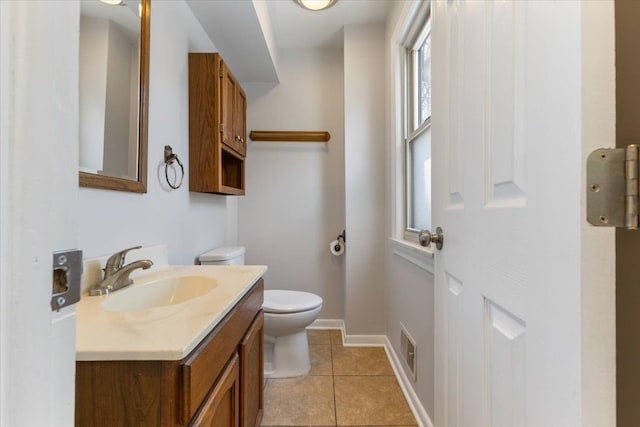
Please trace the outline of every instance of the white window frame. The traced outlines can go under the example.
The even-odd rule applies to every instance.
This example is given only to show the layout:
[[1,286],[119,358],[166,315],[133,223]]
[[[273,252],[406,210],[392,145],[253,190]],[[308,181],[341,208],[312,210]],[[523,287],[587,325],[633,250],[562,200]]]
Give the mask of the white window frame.
[[419,85],[417,83],[417,79],[419,63],[419,50],[431,32],[431,20],[430,11],[428,8],[426,13],[416,17],[413,22],[407,38],[407,43],[404,44],[402,54],[402,66],[403,70],[402,89],[404,112],[402,119],[403,123],[404,182],[403,187],[403,239],[412,243],[418,244],[419,229],[409,227],[409,218],[411,210],[410,183],[411,172],[410,149],[410,144],[415,140],[425,131],[431,127],[431,114],[427,117],[423,123],[419,123],[420,109]]
[[[407,185],[406,176],[407,165],[406,146],[405,142],[408,134],[407,116],[409,104],[405,91],[408,67],[406,56],[407,48],[415,45],[421,38],[425,24],[430,20],[430,0],[425,0],[411,2],[406,2],[400,8],[398,18],[390,32],[390,37],[391,48],[389,52],[390,69],[389,94],[392,107],[389,111],[390,144],[391,192],[390,218],[391,222],[390,250],[393,254],[432,274],[434,273],[434,254],[430,247],[421,247],[418,242],[418,233],[406,230],[407,207],[406,190]],[[428,125],[424,125],[422,131],[426,130]]]

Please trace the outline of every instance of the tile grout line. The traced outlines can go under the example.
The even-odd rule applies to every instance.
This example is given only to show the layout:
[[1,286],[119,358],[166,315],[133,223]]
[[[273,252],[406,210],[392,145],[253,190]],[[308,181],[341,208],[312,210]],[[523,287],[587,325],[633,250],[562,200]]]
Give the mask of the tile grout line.
[[330,350],[331,360],[331,365],[332,373],[331,371],[332,381],[333,393],[334,407],[334,411],[335,425],[338,426],[337,407],[336,391],[335,386],[335,373],[334,369],[333,348],[333,344],[331,334],[329,337]]
[[[349,377],[359,377],[363,378],[367,377],[374,378],[378,378],[389,377],[394,378],[398,382],[399,380],[395,374],[395,372],[390,373],[390,374],[379,372],[371,374],[351,374],[335,375],[335,366],[337,362],[335,360],[334,343],[333,336],[329,334],[329,355],[330,355],[332,387],[331,389],[333,394],[334,408],[334,423],[330,425],[337,427],[344,426],[346,424],[340,424],[337,414],[337,386],[336,381],[337,377],[344,377],[345,379]],[[264,386],[265,391],[272,381],[267,379]],[[346,422],[350,422],[350,418],[343,411],[343,415],[347,416]],[[336,347],[342,347],[341,343],[335,343]],[[339,349],[338,357],[342,357],[341,349]],[[345,408],[343,404],[343,409],[350,409],[349,405]],[[319,347],[320,343],[316,342],[315,345]],[[414,423],[417,421],[414,414]],[[406,396],[403,396],[404,400],[407,401]],[[396,424],[387,424],[391,426]],[[285,424],[277,424],[283,426]],[[328,423],[326,427],[330,427]],[[417,424],[411,424],[415,426]]]

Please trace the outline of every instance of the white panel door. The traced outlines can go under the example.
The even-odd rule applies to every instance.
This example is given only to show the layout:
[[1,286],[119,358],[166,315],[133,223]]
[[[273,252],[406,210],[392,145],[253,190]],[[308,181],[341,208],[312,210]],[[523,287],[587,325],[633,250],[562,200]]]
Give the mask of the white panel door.
[[74,425],[75,353],[75,306],[68,306],[57,312],[51,312],[53,252],[75,248],[77,244],[78,166],[78,83],[79,1],[1,1],[0,6],[0,57],[2,66],[0,76],[0,109],[1,115],[0,144],[0,425],[9,427],[32,426],[68,427]]
[[444,228],[444,248],[436,253],[436,380],[435,425],[457,427],[566,427],[582,425],[582,351],[581,248],[582,134],[582,11],[579,2],[471,1],[450,0],[432,2],[433,84],[433,188],[434,224]]

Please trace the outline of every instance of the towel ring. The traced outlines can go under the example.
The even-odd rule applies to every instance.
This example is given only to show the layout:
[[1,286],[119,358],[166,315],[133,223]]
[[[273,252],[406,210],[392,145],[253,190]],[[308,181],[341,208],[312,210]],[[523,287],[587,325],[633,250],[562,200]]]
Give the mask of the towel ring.
[[[177,155],[173,153],[171,146],[167,145],[164,148],[165,175],[166,180],[168,185],[173,189],[178,189],[181,185],[183,181],[184,175],[184,168]],[[176,186],[175,179],[173,185],[170,181],[168,175],[168,166],[173,164],[175,160],[180,167],[181,173],[180,181]],[[177,173],[176,176],[177,179]]]

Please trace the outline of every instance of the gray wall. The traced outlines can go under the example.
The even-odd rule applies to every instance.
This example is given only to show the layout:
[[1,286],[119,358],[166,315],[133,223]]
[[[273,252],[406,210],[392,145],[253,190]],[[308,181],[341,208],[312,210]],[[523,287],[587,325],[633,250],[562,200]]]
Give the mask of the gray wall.
[[[131,92],[130,94],[133,66],[137,70],[137,63],[132,63],[132,53],[138,52],[137,44],[133,44],[115,22],[109,21],[108,42],[106,92],[104,146],[104,155],[103,172],[108,176],[137,178],[136,173],[129,175],[129,148],[132,143],[130,139],[133,135],[137,143],[137,135],[130,132],[131,122]],[[126,123],[130,126],[122,126]]]
[[81,16],[80,23],[79,58],[79,95],[81,108],[79,114],[80,152],[80,165],[94,173],[103,169],[103,144],[105,129],[105,116],[106,94],[108,35],[109,26],[107,20]]
[[246,163],[246,195],[239,200],[238,228],[238,242],[247,247],[246,262],[252,264],[267,264],[269,269],[265,277],[266,289],[286,289],[313,292],[325,299],[321,318],[344,318],[344,279],[345,257],[333,257],[329,251],[329,243],[345,228],[343,116],[343,70],[342,51],[331,49],[286,49],[279,51],[279,84],[263,83],[242,84],[248,97],[247,130],[290,130],[329,131],[332,139],[326,143],[292,142],[249,142]]
[[345,188],[347,236],[346,297],[345,302],[346,306],[345,321],[347,334],[382,334],[384,330],[385,309],[384,292],[384,249],[386,241],[385,228],[385,104],[385,29],[383,24],[346,26],[344,30],[345,92],[344,96],[345,112],[345,167],[346,171]]

